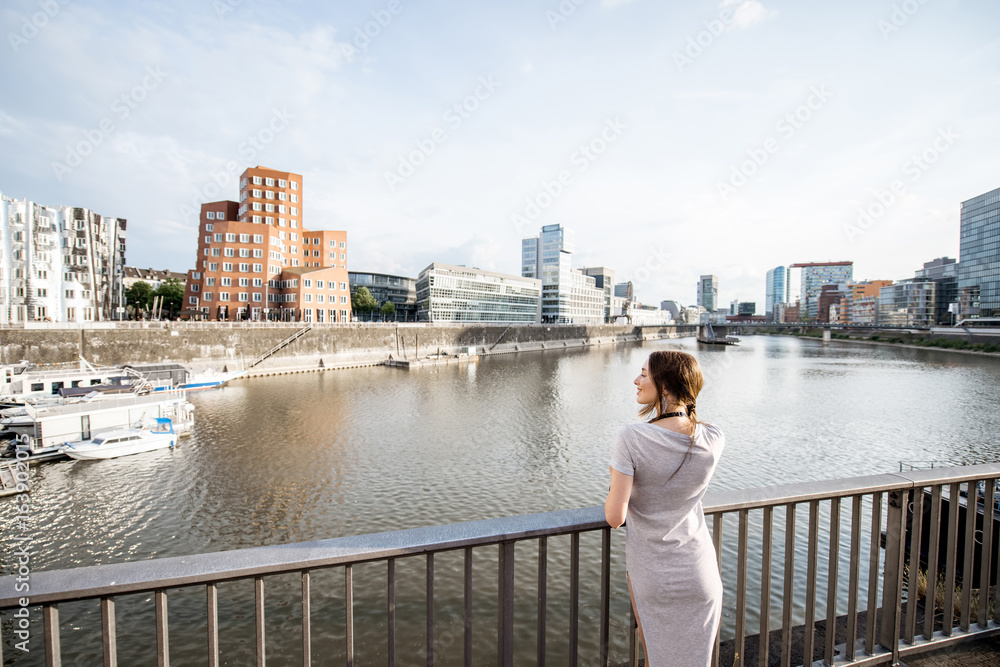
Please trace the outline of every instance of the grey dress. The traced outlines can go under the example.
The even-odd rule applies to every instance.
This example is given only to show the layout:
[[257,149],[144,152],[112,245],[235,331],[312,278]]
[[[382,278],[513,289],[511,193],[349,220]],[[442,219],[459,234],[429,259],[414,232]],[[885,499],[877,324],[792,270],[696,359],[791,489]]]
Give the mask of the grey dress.
[[720,622],[723,591],[713,543],[705,519],[701,502],[726,441],[720,428],[706,424],[697,424],[693,446],[691,437],[648,423],[629,424],[621,430],[613,448],[611,467],[634,478],[626,516],[626,565],[646,646],[648,666],[655,667],[705,666],[710,664],[715,637]]

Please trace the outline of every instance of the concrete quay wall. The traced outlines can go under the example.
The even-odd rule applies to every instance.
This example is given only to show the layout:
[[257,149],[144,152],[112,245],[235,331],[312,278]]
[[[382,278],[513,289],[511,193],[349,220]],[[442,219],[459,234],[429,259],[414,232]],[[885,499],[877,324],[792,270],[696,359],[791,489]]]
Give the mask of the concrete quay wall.
[[[115,328],[0,329],[0,354],[5,364],[25,360],[41,364],[76,362],[81,355],[93,364],[108,364],[175,362],[194,368],[237,368],[248,364],[286,339],[301,327],[281,326],[170,324],[166,326]],[[658,327],[541,325],[399,326],[360,323],[352,326],[317,326],[260,365],[278,367],[311,363],[340,364],[378,359],[406,354],[409,358],[435,353],[455,353],[472,345],[479,354],[492,347],[494,352],[557,346],[563,342],[598,344],[693,335],[686,327],[662,326]]]

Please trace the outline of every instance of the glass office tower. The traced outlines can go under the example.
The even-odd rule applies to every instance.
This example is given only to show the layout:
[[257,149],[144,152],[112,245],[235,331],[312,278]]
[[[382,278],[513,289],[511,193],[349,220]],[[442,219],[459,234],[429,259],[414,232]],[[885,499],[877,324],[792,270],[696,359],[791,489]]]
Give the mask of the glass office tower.
[[961,210],[960,255],[958,273],[958,286],[961,317],[1000,317],[1000,188],[962,202]]

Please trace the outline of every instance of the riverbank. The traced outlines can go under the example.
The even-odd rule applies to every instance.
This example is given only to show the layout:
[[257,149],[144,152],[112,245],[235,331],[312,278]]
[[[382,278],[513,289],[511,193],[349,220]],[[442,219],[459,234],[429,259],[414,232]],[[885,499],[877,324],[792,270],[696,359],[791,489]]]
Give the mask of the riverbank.
[[[693,335],[693,329],[672,326],[644,327],[609,325],[451,325],[368,323],[333,325],[290,323],[169,323],[146,327],[17,329],[0,329],[0,358],[9,363],[24,359],[37,364],[72,363],[82,357],[95,364],[108,365],[136,363],[179,363],[193,369],[245,368],[276,348],[274,354],[255,366],[255,373],[289,367],[331,367],[373,363],[389,357],[411,359],[440,354],[486,354],[607,344]],[[299,337],[282,347],[292,336],[301,333]]]
[[[929,349],[995,357],[1000,356],[1000,344],[994,343],[978,343],[953,339],[937,338],[927,338],[910,334],[903,334],[899,336],[888,336],[880,334],[873,334],[866,336],[854,336],[836,333],[831,333],[831,341],[846,342],[874,345],[880,345],[914,349]],[[757,331],[749,335],[788,336],[799,338],[822,339],[823,335],[821,330],[806,331]]]

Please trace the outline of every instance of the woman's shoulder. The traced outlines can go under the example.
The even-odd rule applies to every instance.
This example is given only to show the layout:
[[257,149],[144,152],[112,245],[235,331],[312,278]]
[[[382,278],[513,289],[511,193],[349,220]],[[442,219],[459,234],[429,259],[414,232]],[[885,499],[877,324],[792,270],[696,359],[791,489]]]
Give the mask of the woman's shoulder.
[[723,431],[719,426],[702,422],[698,422],[705,436],[711,439],[718,439],[724,441],[725,437]]

